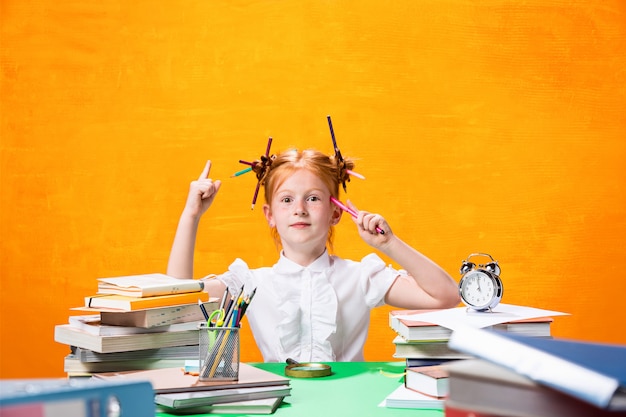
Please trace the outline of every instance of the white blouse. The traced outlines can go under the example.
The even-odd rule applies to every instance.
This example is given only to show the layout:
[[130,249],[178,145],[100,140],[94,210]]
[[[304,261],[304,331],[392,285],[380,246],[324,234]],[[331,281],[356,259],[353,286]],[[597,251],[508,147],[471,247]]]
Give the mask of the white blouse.
[[246,312],[256,343],[262,354],[265,362],[284,362],[288,357],[301,362],[344,361],[364,361],[363,348],[367,337],[371,309],[384,304],[384,297],[400,272],[385,264],[381,258],[375,254],[368,255],[359,262],[342,259],[325,253],[307,267],[303,267],[286,258],[282,253],[277,263],[272,267],[250,269],[244,261],[237,259],[230,265],[229,271],[217,277],[226,284],[231,294],[238,294],[243,285],[247,295],[256,287],[256,292]]

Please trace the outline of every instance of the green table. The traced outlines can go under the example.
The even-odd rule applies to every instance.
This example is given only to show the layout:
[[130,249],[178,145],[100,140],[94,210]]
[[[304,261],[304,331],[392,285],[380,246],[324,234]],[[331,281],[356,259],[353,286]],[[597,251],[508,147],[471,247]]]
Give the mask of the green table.
[[[384,399],[389,394],[402,383],[401,375],[404,371],[405,362],[337,362],[328,364],[332,367],[333,375],[317,378],[291,378],[291,396],[285,398],[284,403],[276,410],[274,417],[285,417],[296,416],[300,417],[369,416],[400,416],[441,417],[445,414],[440,410],[393,409],[378,406]],[[252,365],[283,376],[285,364],[279,363],[254,363]],[[170,414],[161,413],[157,416],[170,416]],[[206,414],[206,416],[214,416],[217,414]]]

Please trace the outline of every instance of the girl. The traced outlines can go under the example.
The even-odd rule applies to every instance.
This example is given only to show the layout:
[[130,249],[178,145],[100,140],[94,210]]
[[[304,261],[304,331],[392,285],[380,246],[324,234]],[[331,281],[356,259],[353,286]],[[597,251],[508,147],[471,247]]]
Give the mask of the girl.
[[[331,196],[338,198],[340,183],[347,181],[346,169],[352,169],[354,162],[323,154],[315,150],[291,151],[255,162],[253,168],[265,190],[264,214],[276,242],[282,248],[277,264],[252,270],[240,259],[236,259],[225,273],[205,282],[205,289],[211,294],[222,294],[228,288],[231,294],[238,294],[243,286],[246,294],[256,291],[246,315],[256,342],[266,362],[283,362],[289,357],[301,362],[364,361],[363,350],[368,330],[370,309],[385,304],[408,309],[430,309],[455,307],[459,301],[457,284],[444,270],[396,236],[384,218],[377,214],[357,210],[348,203],[358,214],[354,221],[359,234],[366,243],[393,259],[404,270],[398,270],[386,265],[377,254],[369,254],[359,262],[342,259],[328,253],[332,246],[333,227],[342,218],[342,210],[331,202]],[[221,186],[221,181],[209,179],[211,164],[209,160],[198,180],[191,183],[186,205],[180,218],[168,264],[168,275],[180,278],[192,278],[194,248],[199,221],[214,200]]]

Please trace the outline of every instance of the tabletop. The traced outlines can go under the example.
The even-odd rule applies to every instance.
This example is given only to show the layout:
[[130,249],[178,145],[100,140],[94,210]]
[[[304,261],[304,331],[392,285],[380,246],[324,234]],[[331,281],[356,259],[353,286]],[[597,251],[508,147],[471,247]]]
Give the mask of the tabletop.
[[[273,414],[278,417],[337,416],[341,415],[352,416],[375,416],[387,417],[398,416],[441,417],[445,414],[440,410],[399,409],[380,407],[379,404],[395,389],[404,382],[402,377],[405,367],[405,362],[331,362],[326,364],[331,366],[332,372],[330,376],[315,378],[290,378],[291,389],[291,395],[285,398],[282,405]],[[252,363],[256,367],[284,376],[285,363]],[[158,413],[158,417],[166,417],[172,414]],[[207,414],[214,417],[217,414]]]

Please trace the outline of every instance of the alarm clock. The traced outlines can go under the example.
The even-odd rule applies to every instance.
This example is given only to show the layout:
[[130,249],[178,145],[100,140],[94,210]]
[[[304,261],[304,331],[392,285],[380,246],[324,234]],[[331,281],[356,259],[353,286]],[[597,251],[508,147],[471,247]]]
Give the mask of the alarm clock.
[[[503,290],[502,282],[499,276],[500,270],[498,263],[491,255],[483,253],[471,253],[462,263],[460,270],[462,277],[459,283],[459,294],[463,302],[469,309],[482,312],[487,311],[491,311],[502,300]],[[484,264],[477,264],[470,261],[471,257],[488,257],[490,261]]]

